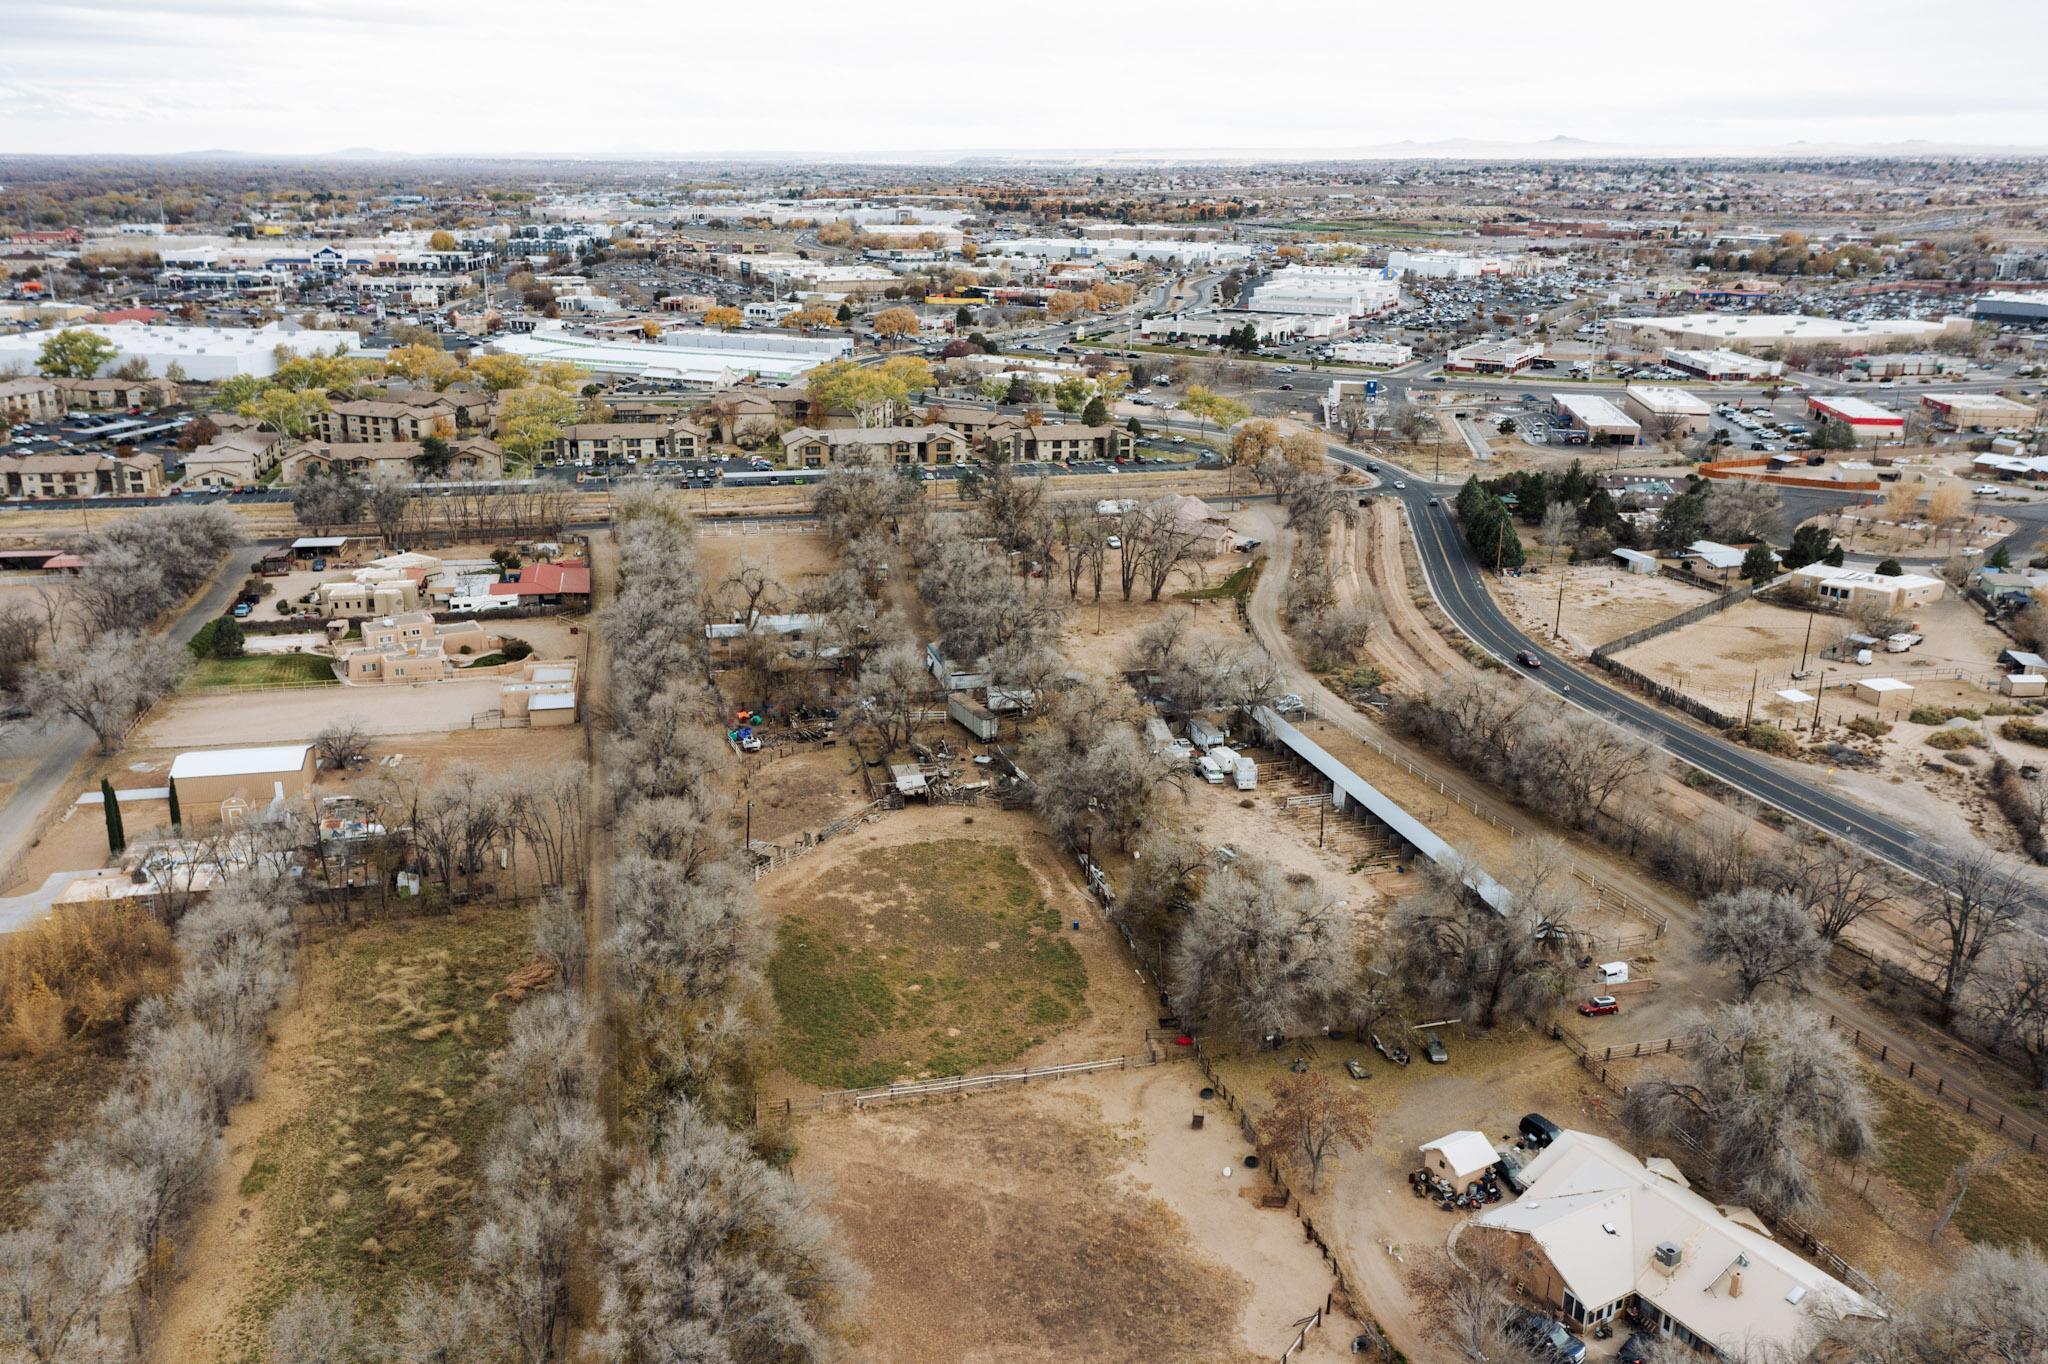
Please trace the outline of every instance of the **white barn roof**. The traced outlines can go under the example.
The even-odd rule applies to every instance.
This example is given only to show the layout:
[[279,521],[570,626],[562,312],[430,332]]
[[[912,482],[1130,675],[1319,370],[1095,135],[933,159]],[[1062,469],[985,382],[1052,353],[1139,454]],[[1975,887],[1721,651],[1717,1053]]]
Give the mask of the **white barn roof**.
[[197,751],[179,754],[172,762],[169,775],[172,780],[230,776],[268,775],[301,770],[312,745],[296,744],[262,747]]

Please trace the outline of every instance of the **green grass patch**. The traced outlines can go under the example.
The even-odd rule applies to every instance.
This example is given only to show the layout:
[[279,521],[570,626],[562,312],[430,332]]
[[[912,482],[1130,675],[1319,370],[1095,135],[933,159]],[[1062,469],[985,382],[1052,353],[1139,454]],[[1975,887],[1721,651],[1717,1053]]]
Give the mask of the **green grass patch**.
[[[2048,1245],[2048,1206],[2025,1195],[2048,1177],[2048,1161],[2037,1155],[2007,1154],[2007,1143],[1939,1102],[1926,1099],[1908,1085],[1889,1078],[1871,1076],[1870,1085],[1880,1146],[1879,1170],[1932,1217],[1945,1205],[1956,1164],[1968,1158],[1977,1162],[1967,1193],[1950,1225],[1969,1241],[2011,1247],[2025,1241]],[[1995,1168],[1984,1168],[1991,1159],[2006,1156]],[[1914,1230],[1924,1239],[1926,1225]]]
[[394,921],[348,931],[311,944],[305,1009],[313,1010],[318,1046],[304,1073],[269,1078],[303,1092],[294,1116],[262,1135],[241,1191],[258,1199],[254,1228],[263,1252],[260,1282],[238,1311],[234,1331],[243,1357],[255,1358],[263,1324],[294,1291],[309,1286],[351,1290],[372,1314],[386,1313],[407,1280],[454,1283],[464,1269],[476,1178],[499,1113],[481,1092],[493,1051],[504,1041],[506,1010],[490,998],[530,955],[523,910],[515,906],[424,920]]
[[507,656],[501,652],[495,652],[481,656],[463,665],[464,668],[481,668],[492,667],[508,662]]
[[229,659],[199,659],[187,673],[184,682],[185,689],[192,691],[238,687],[278,687],[314,683],[339,685],[329,657],[310,654],[278,654],[274,655],[250,655]]
[[1177,600],[1188,601],[1231,599],[1249,595],[1254,588],[1264,560],[1262,556],[1234,570],[1224,581],[1204,588],[1187,591],[1176,594]]
[[960,839],[873,850],[848,863],[824,891],[781,919],[770,979],[780,1016],[777,1049],[781,1066],[802,1081],[827,1088],[859,1088],[903,1079],[969,1073],[1013,1060],[1059,1028],[1087,1017],[1085,966],[1029,871],[1011,849]]

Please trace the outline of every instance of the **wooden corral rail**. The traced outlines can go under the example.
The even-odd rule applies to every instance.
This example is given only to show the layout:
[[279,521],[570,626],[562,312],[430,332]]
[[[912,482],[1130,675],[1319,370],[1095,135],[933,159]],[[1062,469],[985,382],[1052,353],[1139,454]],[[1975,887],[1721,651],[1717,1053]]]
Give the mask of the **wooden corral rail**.
[[2048,1130],[2031,1118],[1989,1096],[1967,1092],[1952,1079],[1915,1059],[1895,1054],[1891,1044],[1866,1035],[1863,1031],[1829,1014],[1827,1021],[1830,1030],[1847,1035],[1853,1047],[1888,1071],[1907,1080],[1924,1093],[1944,1101],[2031,1154],[2048,1142]]
[[[800,1113],[817,1113],[877,1104],[948,1097],[1098,1071],[1144,1068],[1159,1064],[1160,1056],[1154,1051],[1142,1056],[1125,1056],[1037,1068],[972,1075],[962,1075],[853,1090],[829,1091],[808,1099],[785,1099],[779,1108],[771,1106],[767,1115],[786,1119]],[[756,1121],[763,1115],[757,1107]]]

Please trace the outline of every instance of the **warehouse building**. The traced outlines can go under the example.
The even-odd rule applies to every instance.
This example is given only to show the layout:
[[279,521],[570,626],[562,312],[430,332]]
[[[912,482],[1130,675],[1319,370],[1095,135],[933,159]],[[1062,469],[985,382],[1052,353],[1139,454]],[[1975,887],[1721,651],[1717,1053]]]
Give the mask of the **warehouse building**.
[[1979,319],[2002,323],[2038,324],[2048,320],[2048,292],[1992,291],[1979,296],[1972,308],[1973,315]]
[[[318,354],[356,355],[361,341],[353,330],[319,331],[306,329],[293,322],[277,322],[258,328],[231,328],[123,322],[109,325],[93,324],[79,327],[112,342],[118,353],[108,370],[139,360],[148,365],[151,375],[161,376],[175,363],[191,382],[219,381],[244,373],[266,378],[275,373],[282,359]],[[33,373],[48,332],[33,331],[0,336],[0,373],[10,369]]]
[[1388,271],[1337,266],[1329,267],[1288,266],[1270,276],[1256,291],[1255,303],[1260,310],[1278,312],[1331,313],[1344,317],[1368,317],[1390,310],[1399,303],[1399,279]]
[[2038,409],[2028,404],[1998,395],[1955,393],[1922,395],[1922,405],[1939,420],[1964,430],[1997,430],[2007,428],[2023,429],[2034,426],[2040,417]]
[[1703,433],[1711,426],[1712,410],[1708,404],[1694,395],[1676,387],[1647,385],[1629,385],[1625,391],[1622,406],[1625,412],[1647,428],[1662,428],[1672,434],[1694,435]]
[[169,780],[176,793],[181,817],[189,825],[238,820],[303,801],[312,788],[318,760],[310,743],[278,746],[195,751],[179,754],[169,768]]
[[1859,398],[1809,396],[1807,403],[1810,414],[1817,418],[1846,425],[1859,444],[1903,439],[1904,417],[1899,413]]
[[1782,375],[1784,368],[1782,361],[1764,359],[1725,349],[1697,349],[1667,348],[1660,353],[1665,365],[1707,380],[1763,381]]
[[1490,275],[1514,275],[1527,272],[1530,264],[1528,258],[1495,254],[1479,254],[1442,251],[1422,251],[1394,250],[1389,253],[1387,270],[1397,275],[1413,275],[1430,278],[1473,278]]
[[1938,321],[1891,319],[1861,322],[1796,314],[1745,314],[1701,313],[1670,316],[1615,318],[1606,323],[1609,338],[1646,354],[1669,348],[1713,350],[1804,349],[1827,345],[1859,353],[1896,341],[1925,345],[1941,336],[1967,334],[1970,319],[1958,316]]
[[1250,324],[1259,342],[1329,337],[1342,330],[1343,319],[1337,316],[1241,309],[1169,314],[1145,319],[1139,328],[1143,337],[1173,340],[1222,340]]
[[1587,443],[1597,445],[1636,445],[1641,443],[1642,427],[1607,398],[1585,394],[1554,393],[1550,395],[1553,415],[1559,424],[1584,434]]

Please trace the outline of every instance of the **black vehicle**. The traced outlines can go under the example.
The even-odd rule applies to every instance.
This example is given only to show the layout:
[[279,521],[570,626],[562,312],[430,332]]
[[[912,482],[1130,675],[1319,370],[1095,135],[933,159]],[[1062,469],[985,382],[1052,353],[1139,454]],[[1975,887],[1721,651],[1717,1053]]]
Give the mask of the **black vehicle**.
[[1538,1113],[1530,1113],[1523,1117],[1519,1125],[1520,1132],[1533,1149],[1542,1149],[1553,1143],[1562,1133],[1560,1128],[1546,1117]]
[[1617,1355],[1618,1364],[1646,1364],[1654,1355],[1655,1340],[1651,1336],[1637,1332],[1629,1334]]

